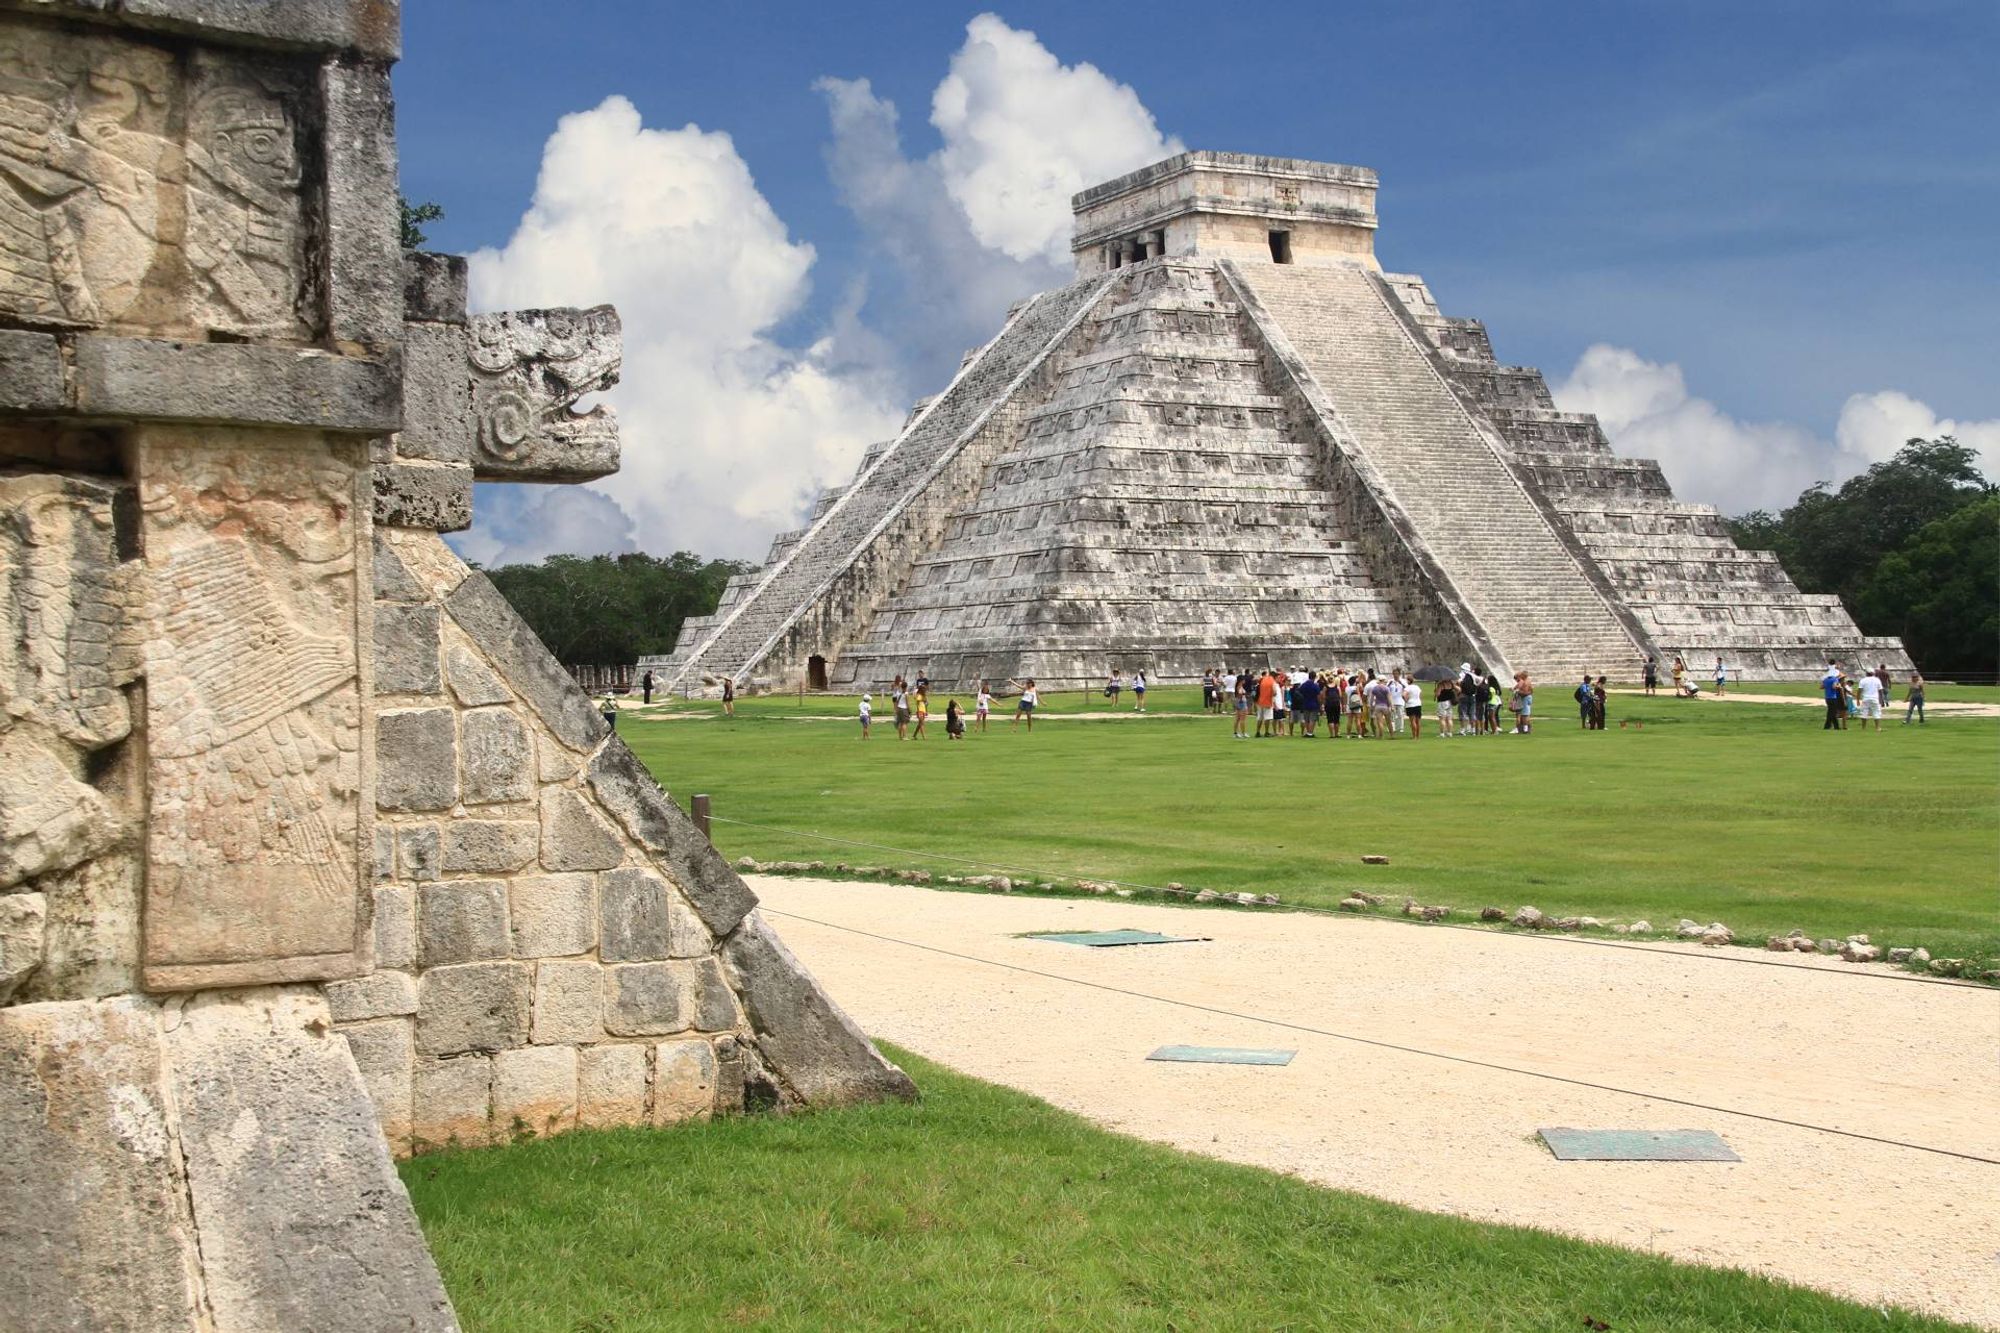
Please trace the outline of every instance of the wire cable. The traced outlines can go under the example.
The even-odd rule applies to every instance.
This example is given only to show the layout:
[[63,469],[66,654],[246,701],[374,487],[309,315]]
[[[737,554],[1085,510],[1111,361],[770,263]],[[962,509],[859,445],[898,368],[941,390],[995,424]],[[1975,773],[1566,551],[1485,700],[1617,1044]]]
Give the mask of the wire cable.
[[1480,1068],[1699,1110],[2000,1167],[2000,1159],[1797,1120],[1609,1085],[1552,1073],[1522,1068],[1319,1028],[1282,1019],[1270,1018],[1064,975],[950,950],[776,909],[761,908],[773,915],[962,960],[1133,998],[1180,1007],[1214,1015]]
[[[1714,951],[1696,954],[1633,943],[1541,931],[1526,933],[1495,930],[1473,924],[1442,922],[1425,923],[1434,927],[1477,932],[1490,937],[1592,946],[1669,957],[1783,968],[1822,977],[1858,980],[1877,980],[1939,986],[1974,994],[1986,993],[1989,988],[1965,985],[1950,979],[1884,971],[1839,971],[1802,967],[1775,960]],[[1081,879],[1165,895],[1171,900],[1192,900],[1184,891],[1105,876],[1084,876],[911,849],[774,826],[710,813],[711,821],[784,834],[789,836],[1020,875],[1031,875],[1040,880]],[[1392,919],[1339,911],[1315,905],[1281,901],[1280,909],[1339,918],[1383,923]]]

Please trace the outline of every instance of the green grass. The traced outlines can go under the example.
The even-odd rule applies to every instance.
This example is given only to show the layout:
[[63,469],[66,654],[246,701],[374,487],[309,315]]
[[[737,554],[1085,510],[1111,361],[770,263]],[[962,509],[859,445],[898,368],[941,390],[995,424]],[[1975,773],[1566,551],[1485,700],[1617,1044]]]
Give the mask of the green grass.
[[[1608,732],[1580,733],[1563,689],[1544,688],[1535,736],[1422,741],[1229,740],[1229,720],[1200,714],[1198,690],[1155,688],[1146,720],[1062,720],[1105,704],[1097,694],[1054,695],[1032,734],[997,716],[988,734],[947,744],[939,717],[926,741],[899,743],[885,721],[861,744],[850,699],[782,696],[740,700],[736,719],[719,719],[714,703],[675,703],[667,712],[699,720],[620,719],[625,737],[676,799],[710,793],[716,816],[903,849],[905,855],[717,821],[713,836],[725,854],[879,864],[974,874],[945,855],[1031,869],[1040,877],[1092,877],[1278,894],[1290,902],[1328,906],[1355,888],[1466,908],[1533,904],[1544,911],[1671,926],[1680,917],[1724,921],[1746,940],[1799,927],[1817,937],[1869,932],[1877,942],[1926,946],[1936,956],[2000,955],[1995,866],[2000,866],[2000,722],[1936,717],[1929,726],[1823,734],[1818,711],[1790,705],[1720,704],[1614,695]],[[1360,866],[1362,853],[1389,854],[1389,866]]]
[[1578,1329],[1589,1316],[1617,1330],[1870,1330],[1956,1327],[1899,1312],[1874,1310],[1742,1272],[1697,1267],[1539,1232],[1427,1214],[1119,1137],[1028,1096],[967,1078],[891,1049],[924,1089],[925,1101],[779,1118],[736,1118],[660,1131],[585,1132],[504,1148],[439,1153],[402,1163],[403,1175],[464,1326],[472,1333],[748,1328],[773,1329]]

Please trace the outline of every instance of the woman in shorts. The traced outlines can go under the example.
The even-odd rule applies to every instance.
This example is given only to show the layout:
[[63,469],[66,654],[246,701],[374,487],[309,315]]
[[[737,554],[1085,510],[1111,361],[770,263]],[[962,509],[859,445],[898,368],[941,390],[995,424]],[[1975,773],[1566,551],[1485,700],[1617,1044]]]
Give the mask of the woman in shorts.
[[1249,739],[1247,731],[1249,712],[1251,707],[1249,678],[1247,673],[1237,672],[1234,678],[1234,685],[1231,692],[1234,717],[1232,739]]
[[1439,738],[1449,737],[1452,733],[1457,704],[1457,683],[1454,678],[1440,683],[1437,694],[1438,729],[1436,733]]
[[1420,738],[1420,729],[1423,712],[1422,685],[1419,681],[1412,677],[1404,682],[1403,698],[1409,733],[1412,739]]
[[927,686],[921,685],[916,689],[914,698],[915,726],[911,735],[912,740],[923,738],[928,714],[928,701]]
[[1033,678],[1029,678],[1022,683],[1022,692],[1018,699],[1015,713],[1012,725],[1019,725],[1025,717],[1029,731],[1032,731],[1033,716],[1038,704],[1038,695]]
[[985,732],[992,698],[986,680],[980,680],[976,702],[975,719],[977,730]]
[[1145,699],[1148,686],[1145,669],[1141,668],[1135,672],[1132,684],[1133,691],[1135,698],[1135,712],[1143,714],[1145,710]]

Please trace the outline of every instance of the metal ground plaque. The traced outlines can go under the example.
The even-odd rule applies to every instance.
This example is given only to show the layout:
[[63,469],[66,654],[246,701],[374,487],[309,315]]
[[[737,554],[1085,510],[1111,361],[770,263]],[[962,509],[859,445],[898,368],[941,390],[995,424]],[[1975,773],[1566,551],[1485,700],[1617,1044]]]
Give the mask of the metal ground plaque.
[[1646,1130],[1543,1128],[1538,1133],[1557,1159],[1568,1161],[1635,1161],[1736,1162],[1741,1160],[1716,1133],[1705,1130]]

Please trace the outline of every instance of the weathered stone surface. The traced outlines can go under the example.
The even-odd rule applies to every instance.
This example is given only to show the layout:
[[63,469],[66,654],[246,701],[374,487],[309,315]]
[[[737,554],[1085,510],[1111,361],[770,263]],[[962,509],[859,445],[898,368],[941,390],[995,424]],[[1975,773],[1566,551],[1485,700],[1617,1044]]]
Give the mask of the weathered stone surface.
[[47,901],[45,895],[38,893],[0,894],[0,1004],[5,1004],[41,965],[44,955],[47,918]]
[[539,824],[530,820],[464,819],[445,824],[442,857],[444,870],[455,873],[504,873],[524,869],[536,859],[541,834]]
[[563,788],[553,788],[544,792],[541,802],[541,863],[546,869],[562,871],[609,869],[618,865],[623,858],[624,848],[608,825],[578,792]]
[[150,989],[174,989],[334,978],[365,970],[367,936],[361,896],[373,884],[362,792],[359,644],[364,630],[367,526],[358,516],[360,446],[301,441],[265,432],[159,427],[133,431],[151,612],[144,622],[147,717],[147,863],[143,974]]
[[10,1326],[25,1329],[83,1329],[138,1333],[198,1326],[193,1300],[198,1262],[191,1215],[176,1176],[175,1145],[169,1124],[157,1010],[150,1002],[128,999],[23,1005],[0,1010],[0,1243],[0,1308]]
[[534,794],[533,756],[528,732],[511,710],[503,708],[484,708],[465,712],[461,718],[462,797],[468,803],[487,803],[525,800]]
[[643,1124],[647,1119],[648,1049],[644,1044],[609,1044],[583,1048],[577,1052],[578,1070],[577,1123],[589,1129]]
[[669,962],[618,965],[603,970],[603,1025],[608,1031],[621,1036],[660,1035],[685,1031],[694,1026],[694,1015],[685,995],[682,980]]
[[377,601],[422,602],[428,598],[427,592],[413,575],[384,531],[376,531],[373,537],[373,592]]
[[705,957],[714,951],[715,940],[699,917],[677,893],[669,908],[669,957],[677,959]]
[[[432,968],[420,978],[416,1037],[418,1053],[427,1056],[446,1056],[475,1051],[495,1051],[527,1044],[530,1029],[532,969],[524,963],[491,962]],[[423,1095],[419,1089],[420,1119]]]
[[459,1144],[476,1147],[493,1141],[495,1136],[492,1115],[492,1057],[477,1053],[440,1060],[418,1059],[413,1070],[412,1136],[416,1146]]
[[140,985],[142,868],[139,856],[121,851],[39,879],[47,903],[41,967],[27,978],[17,999],[50,1000],[93,998],[137,991]]
[[472,477],[471,468],[461,465],[401,462],[376,464],[372,469],[374,522],[388,527],[425,529],[439,533],[464,530],[472,524]]
[[547,960],[536,965],[532,1035],[534,1044],[574,1044],[601,1041],[605,1035],[602,1019],[602,967],[589,960]]
[[380,711],[376,718],[376,801],[378,808],[391,811],[431,811],[449,809],[459,798],[457,753],[453,711],[447,707]]
[[404,320],[416,322],[463,324],[467,317],[467,260],[461,255],[407,250],[403,252],[404,276]]
[[56,339],[46,334],[15,330],[0,330],[0,411],[46,412],[63,408],[67,401],[60,353]]
[[345,1042],[331,1031],[325,1005],[311,992],[256,991],[197,996],[165,1031],[180,1144],[199,1235],[207,1298],[219,1328],[268,1329],[321,1327],[331,1320],[353,1328],[455,1329],[450,1307]]
[[499,881],[441,881],[419,887],[418,910],[419,960],[424,967],[506,958],[510,951],[506,884]]
[[914,1085],[900,1069],[883,1058],[847,1015],[839,1009],[755,913],[725,941],[721,953],[725,975],[740,998],[760,1048],[775,1073],[799,1099],[814,1105],[833,1105],[892,1097],[912,1100],[917,1094]]
[[313,349],[82,335],[74,346],[74,404],[80,416],[302,428],[374,435],[397,429],[402,422],[398,375],[393,364],[359,357],[337,356]]
[[496,1129],[508,1135],[549,1135],[574,1127],[577,1114],[577,1053],[572,1046],[531,1046],[497,1053],[493,1058],[493,1112]]
[[754,894],[675,803],[671,801],[621,739],[614,736],[591,761],[588,771],[589,788],[635,841],[666,863],[691,905],[714,936],[725,937],[757,905]]
[[446,651],[448,681],[453,695],[461,705],[468,707],[512,703],[513,697],[499,677],[472,651],[454,643]]
[[671,890],[666,883],[647,869],[622,869],[604,873],[599,879],[600,957],[608,962],[632,962],[662,960],[674,955],[671,927]]
[[405,1153],[411,1149],[414,1046],[412,1024],[402,1018],[343,1027],[340,1034],[345,1038],[392,1152]]
[[590,874],[570,873],[515,878],[509,885],[512,950],[517,958],[555,958],[588,953],[597,943],[597,913],[593,878]]
[[614,308],[603,304],[588,310],[548,309],[473,315],[465,326],[466,362],[462,372],[470,377],[471,413],[453,413],[452,425],[470,421],[474,434],[473,458],[476,475],[483,481],[584,481],[616,472],[620,455],[617,427],[608,407],[577,414],[573,407],[580,398],[616,385],[622,352],[620,320]]
[[377,604],[374,613],[374,688],[378,695],[407,694],[437,694],[442,687],[439,638],[440,612],[434,605]]
[[459,323],[410,323],[404,335],[405,380],[405,422],[395,444],[398,457],[471,466],[477,424],[473,415],[473,384],[467,360],[468,340],[463,321],[463,268],[459,272],[461,311]]
[[[400,826],[394,829],[398,845],[399,879],[414,882],[430,881],[439,877],[442,858],[438,825],[426,823]],[[479,869],[483,867],[461,867],[468,869]]]
[[[211,36],[217,33],[239,33],[270,45],[311,50],[348,51],[374,59],[392,61],[401,55],[397,9],[378,0],[289,0],[279,13],[257,0],[118,0],[118,9],[136,26]],[[84,7],[98,8],[97,0],[79,0]]]
[[717,1061],[711,1044],[704,1038],[655,1043],[655,1076],[651,1120],[658,1127],[693,1119],[708,1118],[716,1105]]
[[360,978],[326,983],[322,989],[335,1023],[348,1023],[415,1014],[417,1007],[417,984],[415,978],[403,972],[382,970]]
[[446,605],[456,623],[503,673],[513,690],[565,744],[578,751],[590,750],[609,731],[593,704],[483,574],[473,570],[449,595]]
[[376,62],[337,60],[319,64],[319,99],[326,141],[339,149],[329,162],[323,199],[327,334],[337,343],[383,348],[398,344],[404,333],[404,290],[393,99],[386,65]]
[[395,878],[395,840],[394,829],[378,824],[373,831],[373,874],[376,882],[381,883]]

